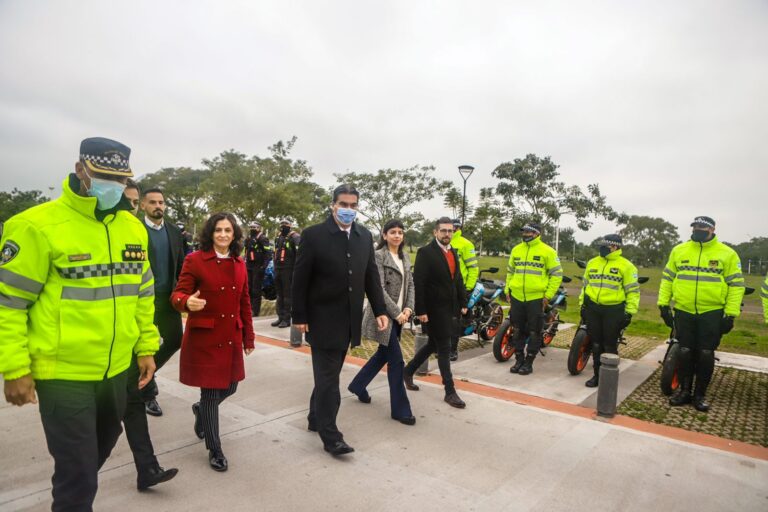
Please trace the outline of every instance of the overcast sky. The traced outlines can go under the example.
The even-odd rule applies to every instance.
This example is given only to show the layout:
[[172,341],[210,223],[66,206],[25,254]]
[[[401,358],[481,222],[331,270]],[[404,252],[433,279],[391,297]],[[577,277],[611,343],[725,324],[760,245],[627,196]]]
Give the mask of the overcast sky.
[[[737,243],[753,236],[768,236],[768,2],[763,0],[603,2],[551,1],[274,1],[40,1],[0,0],[0,190],[58,187],[75,162],[81,138],[98,135],[117,139],[132,147],[131,164],[138,175],[171,166],[194,166],[228,148],[266,156],[266,148],[278,139],[299,138],[293,155],[309,162],[319,183],[330,186],[335,172],[435,164],[441,177],[461,183],[456,167],[467,162],[477,168],[468,185],[472,201],[481,187],[495,185],[490,173],[500,163],[532,152],[553,157],[568,184],[598,183],[614,207],[625,212],[665,217],[679,227],[685,237],[692,216],[703,214],[716,218],[720,238]],[[579,239],[586,242],[615,228],[600,221]],[[439,201],[421,208],[428,216],[442,214]]]

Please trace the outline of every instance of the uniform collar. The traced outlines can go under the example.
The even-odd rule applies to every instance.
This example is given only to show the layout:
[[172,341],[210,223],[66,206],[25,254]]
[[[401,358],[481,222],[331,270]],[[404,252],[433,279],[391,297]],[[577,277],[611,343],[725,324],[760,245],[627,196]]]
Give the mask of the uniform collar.
[[541,238],[541,236],[538,236],[529,242],[527,242],[523,241],[522,243],[528,245],[529,247],[533,247],[541,243],[542,243]]
[[97,210],[97,198],[88,196],[82,196],[78,194],[80,187],[80,181],[74,173],[64,179],[62,186],[62,194],[57,200],[86,217],[101,222],[110,215],[116,215],[119,210],[130,210],[132,207],[129,201],[124,195],[116,206],[109,210]]
[[615,251],[608,254],[604,259],[611,261],[615,260],[621,257],[622,253],[622,249],[619,249]]
[[452,241],[459,239],[462,235],[462,230],[460,229],[456,229],[458,230],[455,230],[453,235],[452,237]]

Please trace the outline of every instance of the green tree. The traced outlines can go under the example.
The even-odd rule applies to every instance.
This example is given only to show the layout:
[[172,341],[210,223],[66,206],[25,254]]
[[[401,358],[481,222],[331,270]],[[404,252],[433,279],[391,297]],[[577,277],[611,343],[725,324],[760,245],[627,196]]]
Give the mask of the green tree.
[[642,256],[633,261],[636,265],[655,266],[664,264],[671,250],[680,240],[677,228],[672,224],[661,218],[636,215],[632,215],[623,219],[620,223],[621,228],[619,232],[625,243],[634,245]]
[[15,188],[10,192],[0,191],[0,222],[4,222],[13,216],[33,206],[46,202],[48,199],[41,191],[35,190],[23,191]]
[[222,210],[231,212],[244,223],[257,218],[267,229],[275,227],[281,218],[291,217],[302,227],[319,221],[326,213],[331,198],[324,189],[310,180],[313,174],[306,161],[290,159],[289,155],[296,141],[295,136],[288,142],[279,141],[269,148],[271,155],[266,158],[251,156],[230,149],[211,159],[202,160],[209,176],[202,186],[207,198],[208,208],[212,211]]
[[421,202],[429,200],[443,193],[450,188],[450,182],[439,180],[432,175],[436,169],[432,166],[414,166],[407,169],[381,169],[375,173],[351,172],[334,174],[339,184],[344,183],[352,184],[360,193],[360,213],[369,219],[370,225],[380,231],[386,221],[398,217],[408,229],[424,218],[421,213],[405,211]]
[[527,220],[535,219],[547,226],[554,226],[562,216],[574,216],[578,229],[587,230],[592,224],[589,218],[605,218],[611,221],[620,217],[607,203],[606,198],[601,193],[597,184],[588,184],[586,192],[576,185],[569,186],[559,180],[558,167],[549,156],[541,158],[534,154],[528,154],[525,158],[503,163],[494,169],[492,175],[500,180],[496,188],[497,193],[501,196],[504,206],[513,225],[521,224]]
[[510,250],[510,233],[509,228],[504,218],[504,211],[492,187],[486,187],[481,189],[477,206],[472,217],[467,220],[464,231],[465,235],[473,241],[479,254],[499,254]]

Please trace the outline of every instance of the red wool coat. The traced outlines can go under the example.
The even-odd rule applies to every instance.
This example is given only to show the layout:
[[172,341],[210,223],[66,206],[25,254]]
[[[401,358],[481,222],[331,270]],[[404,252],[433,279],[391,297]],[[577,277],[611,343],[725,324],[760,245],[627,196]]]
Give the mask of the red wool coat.
[[[244,348],[254,348],[254,337],[245,263],[241,257],[220,258],[212,251],[196,251],[186,257],[176,288],[170,299],[174,308],[188,314],[180,352],[180,382],[191,386],[222,389],[229,387],[231,382],[243,380],[245,376],[244,365]],[[198,290],[202,293],[198,297],[207,301],[203,310],[191,313],[186,307],[187,299]]]

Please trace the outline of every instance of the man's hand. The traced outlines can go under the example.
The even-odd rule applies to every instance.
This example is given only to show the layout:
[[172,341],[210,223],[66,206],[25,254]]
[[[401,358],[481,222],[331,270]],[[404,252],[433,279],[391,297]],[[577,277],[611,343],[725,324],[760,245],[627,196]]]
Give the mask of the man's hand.
[[671,309],[668,305],[666,306],[659,306],[660,311],[660,315],[664,322],[669,328],[673,328],[674,324],[674,318]]
[[138,388],[142,389],[150,382],[154,375],[156,369],[156,365],[154,360],[154,356],[148,355],[150,356],[141,356],[137,357],[137,366],[139,370],[139,375]]
[[720,326],[720,330],[722,335],[729,333],[733,329],[734,325],[734,316],[724,316],[721,320]]
[[421,323],[428,323],[429,321],[427,313],[422,315],[418,315],[417,317]]
[[461,309],[461,314],[464,315],[467,313],[468,309],[466,307]]
[[293,325],[300,333],[304,334],[310,331],[309,330],[308,324],[293,324]]
[[542,301],[542,311],[546,311],[547,308],[549,304],[549,300],[547,298],[543,298]]
[[206,299],[199,299],[200,293],[199,289],[196,292],[188,297],[186,305],[188,310],[194,312],[200,311],[204,308],[206,304]]
[[381,315],[376,317],[378,328],[379,331],[383,331],[387,328],[389,321],[389,319],[387,315]]
[[6,380],[4,383],[4,389],[6,401],[14,405],[22,406],[28,403],[36,404],[37,402],[35,391],[35,382],[30,373],[24,376],[13,380]]

